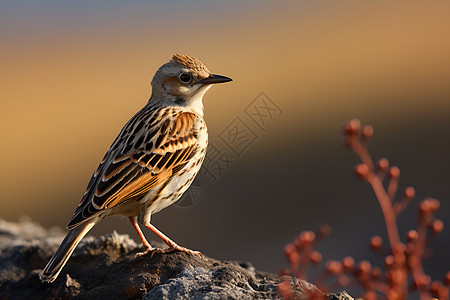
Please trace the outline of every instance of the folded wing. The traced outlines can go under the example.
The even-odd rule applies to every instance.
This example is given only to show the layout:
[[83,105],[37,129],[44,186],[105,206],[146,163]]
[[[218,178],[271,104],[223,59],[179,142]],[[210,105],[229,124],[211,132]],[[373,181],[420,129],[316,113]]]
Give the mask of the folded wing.
[[175,174],[183,169],[198,149],[197,135],[194,126],[198,117],[192,113],[171,111],[159,112],[158,116],[165,115],[158,121],[157,116],[147,116],[148,112],[141,111],[132,118],[122,130],[116,140],[110,148],[89,182],[87,189],[80,203],[67,227],[70,229],[108,209],[132,200],[140,199],[154,187],[168,180]]

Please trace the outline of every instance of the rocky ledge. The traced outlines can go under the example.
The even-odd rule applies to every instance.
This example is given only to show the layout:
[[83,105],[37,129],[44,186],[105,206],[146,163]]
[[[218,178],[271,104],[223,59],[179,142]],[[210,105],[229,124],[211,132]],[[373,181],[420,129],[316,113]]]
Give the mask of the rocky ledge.
[[[135,254],[143,250],[127,235],[121,235],[115,232],[98,238],[88,237],[82,241],[57,279],[52,284],[44,284],[38,279],[38,275],[63,238],[63,232],[57,229],[46,230],[38,224],[26,219],[16,223],[8,222],[0,219],[0,299],[174,299],[281,299],[276,288],[281,279],[278,275],[257,271],[249,262],[221,261],[207,257],[201,258],[178,252],[135,258]],[[294,299],[306,299],[306,293],[317,290],[315,286],[306,282],[291,278],[294,283]],[[337,294],[327,295],[327,299],[353,299],[344,292]]]

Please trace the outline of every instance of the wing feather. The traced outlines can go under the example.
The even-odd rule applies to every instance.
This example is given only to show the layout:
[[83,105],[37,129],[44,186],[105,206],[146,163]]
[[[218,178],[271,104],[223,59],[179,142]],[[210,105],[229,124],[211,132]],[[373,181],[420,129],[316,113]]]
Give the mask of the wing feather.
[[[72,228],[102,212],[132,199],[141,198],[154,187],[168,180],[175,174],[184,168],[195,153],[198,146],[194,125],[198,117],[194,114],[180,111],[168,111],[164,114],[160,113],[145,114],[141,111],[129,121],[113,144],[91,179],[81,202],[68,225],[68,228]],[[155,115],[167,116],[159,122],[155,122]],[[115,144],[125,140],[133,144],[124,146]],[[148,124],[140,124],[145,121],[140,118],[144,114]]]

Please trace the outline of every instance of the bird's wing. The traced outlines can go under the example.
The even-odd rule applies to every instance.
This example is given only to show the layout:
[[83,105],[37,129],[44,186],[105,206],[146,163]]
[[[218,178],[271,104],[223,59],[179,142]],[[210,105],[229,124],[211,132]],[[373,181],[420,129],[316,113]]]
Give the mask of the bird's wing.
[[110,148],[89,182],[87,189],[80,203],[67,227],[70,229],[102,212],[132,199],[139,199],[158,184],[166,181],[183,168],[198,149],[197,134],[193,128],[198,118],[195,114],[191,113],[172,111],[168,110],[156,112],[151,116],[142,111],[135,115],[124,127],[114,143]]

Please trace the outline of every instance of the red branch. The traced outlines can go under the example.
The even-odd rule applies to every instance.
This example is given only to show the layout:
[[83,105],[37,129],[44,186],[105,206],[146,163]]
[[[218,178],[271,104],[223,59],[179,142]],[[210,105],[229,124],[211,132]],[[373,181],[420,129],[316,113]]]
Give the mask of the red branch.
[[[365,289],[364,299],[377,299],[377,295],[381,293],[389,299],[406,299],[409,292],[408,287],[408,278],[412,278],[413,288],[417,289],[421,300],[428,300],[434,297],[441,299],[449,299],[450,272],[446,275],[445,282],[446,286],[439,281],[431,281],[430,276],[425,274],[422,263],[424,259],[427,244],[433,236],[443,231],[443,222],[434,218],[433,214],[439,209],[439,201],[431,198],[423,200],[420,204],[418,219],[418,229],[409,231],[406,237],[406,244],[401,241],[397,225],[397,217],[409,204],[415,195],[414,187],[407,187],[404,192],[402,200],[395,202],[395,196],[398,190],[400,174],[400,169],[395,166],[389,167],[389,161],[383,157],[375,164],[368,150],[368,143],[373,134],[373,129],[370,125],[362,128],[359,120],[353,119],[344,125],[345,145],[357,155],[361,161],[354,169],[355,176],[371,185],[379,204],[384,218],[389,244],[389,253],[385,258],[385,268],[384,273],[379,267],[372,267],[369,261],[362,261],[356,266],[353,257],[347,257],[340,261],[326,261],[325,270],[317,277],[316,281],[323,289],[329,276],[335,276],[337,285],[346,286],[352,282],[349,275],[354,277],[357,283]],[[310,231],[303,231],[293,243],[286,246],[285,253],[290,264],[290,270],[284,270],[283,274],[305,279],[309,261],[316,265],[322,260],[322,255],[313,249],[319,241],[330,232],[330,226],[324,226],[315,234]],[[373,236],[370,245],[373,250],[381,253],[383,243],[381,237]],[[290,295],[286,289],[287,284],[283,283],[279,289],[281,296]],[[383,183],[387,177],[387,189]]]

